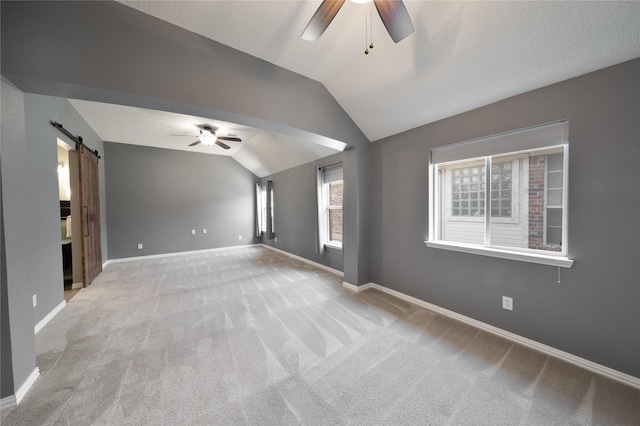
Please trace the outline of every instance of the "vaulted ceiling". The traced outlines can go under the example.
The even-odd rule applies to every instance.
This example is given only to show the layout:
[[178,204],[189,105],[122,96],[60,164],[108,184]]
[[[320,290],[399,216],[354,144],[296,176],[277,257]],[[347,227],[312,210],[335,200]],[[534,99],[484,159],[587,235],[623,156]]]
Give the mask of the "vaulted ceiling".
[[164,20],[323,83],[338,102],[369,139],[373,141],[515,95],[635,58],[640,56],[640,2],[608,2],[432,1],[404,1],[416,31],[396,45],[388,35],[374,9],[372,15],[374,49],[365,56],[365,19],[370,4],[359,4],[347,1],[321,38],[315,42],[301,40],[300,35],[321,1],[122,1],[127,5]]
[[[323,36],[316,42],[301,40],[300,35],[321,1],[120,1],[125,5],[322,83],[369,140],[373,141],[525,92],[635,58],[640,56],[640,2],[556,2],[404,1],[416,31],[398,44],[393,43],[372,5],[346,2]],[[143,110],[127,110],[95,103],[72,101],[76,108],[105,140],[123,142],[133,139],[134,123],[150,119],[162,134],[145,144],[162,146],[162,139],[181,149],[192,139],[167,139],[171,133],[197,134],[195,124],[204,124],[201,117],[154,116]],[[279,134],[229,123],[213,123],[255,141],[228,153],[260,177],[338,151],[295,142]],[[371,22],[374,48],[365,56],[365,19]],[[257,152],[261,140],[271,144],[274,150]],[[120,125],[112,126],[118,116]],[[184,64],[187,68],[198,64]]]

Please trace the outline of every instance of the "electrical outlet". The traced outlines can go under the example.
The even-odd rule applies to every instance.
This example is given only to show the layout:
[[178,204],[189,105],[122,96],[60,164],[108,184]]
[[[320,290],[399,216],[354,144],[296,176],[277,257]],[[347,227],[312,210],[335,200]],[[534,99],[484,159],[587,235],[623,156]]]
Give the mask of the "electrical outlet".
[[196,230],[194,229],[192,229],[191,234],[194,235],[196,234]]
[[508,310],[513,311],[513,298],[505,296],[503,296],[502,299],[502,308]]
[[37,305],[37,296],[35,293],[32,298],[33,303],[33,307],[36,307]]
[[239,235],[238,238],[238,240],[242,240],[242,235]]
[[137,247],[139,250],[143,249],[143,245],[142,243],[138,243]]
[[206,228],[205,230],[204,228],[202,231],[203,234],[206,234],[207,232]]

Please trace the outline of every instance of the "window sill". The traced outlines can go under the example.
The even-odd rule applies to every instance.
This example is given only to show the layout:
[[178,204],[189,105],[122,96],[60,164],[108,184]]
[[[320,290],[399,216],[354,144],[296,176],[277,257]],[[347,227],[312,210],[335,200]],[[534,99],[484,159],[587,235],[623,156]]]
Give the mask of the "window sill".
[[425,241],[426,246],[428,247],[481,255],[499,258],[560,267],[569,268],[572,266],[574,261],[565,257],[532,253],[526,253],[500,249],[467,245],[463,245],[458,243],[451,243],[440,241]]
[[329,248],[333,249],[342,250],[342,243],[328,242],[324,244],[325,248]]

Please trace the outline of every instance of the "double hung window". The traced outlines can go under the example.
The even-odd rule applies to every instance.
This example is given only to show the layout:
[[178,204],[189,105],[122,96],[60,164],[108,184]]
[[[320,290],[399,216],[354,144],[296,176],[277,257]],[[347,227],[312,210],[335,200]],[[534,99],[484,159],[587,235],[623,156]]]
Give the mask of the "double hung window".
[[274,199],[273,182],[268,180],[266,184],[256,183],[256,237],[266,236],[269,239],[275,239],[274,220]]
[[567,208],[568,122],[564,121],[437,148],[431,150],[430,175],[430,213],[428,246],[567,267],[573,263],[567,257]]
[[318,250],[323,253],[325,247],[341,248],[343,239],[343,169],[341,164],[319,168],[317,177],[318,187]]
[[256,183],[256,219],[257,217],[256,226],[256,236],[260,237],[264,234],[266,234],[267,216],[267,196],[266,187],[260,183]]

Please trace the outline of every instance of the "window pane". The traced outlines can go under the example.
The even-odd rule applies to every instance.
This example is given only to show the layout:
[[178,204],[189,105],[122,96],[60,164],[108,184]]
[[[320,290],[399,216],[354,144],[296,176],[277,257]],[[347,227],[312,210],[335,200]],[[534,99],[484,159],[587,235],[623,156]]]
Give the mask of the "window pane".
[[[563,196],[562,179],[562,153],[531,153],[523,156],[519,159],[501,163],[496,163],[500,159],[493,159],[491,190],[491,245],[550,251],[561,251],[562,219],[562,200]],[[511,177],[504,173],[508,171],[511,173]],[[550,166],[553,170],[549,171]]]
[[484,204],[480,205],[479,203],[467,200],[475,200],[484,199],[484,181],[485,179],[484,166],[479,165],[476,166],[453,169],[451,173],[452,178],[451,195],[451,215],[462,217],[480,217],[484,216]]
[[[485,194],[484,179],[484,161],[450,166],[439,166],[438,170],[440,182],[440,190],[444,194],[440,205],[441,209],[440,220],[438,227],[442,239],[448,241],[480,245],[484,244],[484,210],[485,204],[484,200]],[[463,184],[465,178],[467,183]]]
[[561,189],[563,185],[563,175],[561,170],[559,171],[549,171],[548,169],[547,176],[547,184],[549,188],[559,188]]
[[553,189],[549,188],[547,192],[547,204],[551,206],[561,206],[562,204],[562,189]]
[[329,212],[329,233],[330,233],[329,237],[330,241],[337,241],[342,242],[342,209],[330,209]]
[[562,209],[560,208],[548,208],[547,211],[547,222],[548,226],[562,227]]
[[563,157],[562,153],[557,153],[559,154],[552,154],[547,156],[548,158],[548,162],[547,167],[548,171],[562,171],[563,169]]
[[267,229],[267,197],[266,186],[263,186],[262,192],[261,195],[261,202],[262,200],[261,206],[262,210],[261,215],[261,231],[266,233]]
[[329,205],[334,206],[343,206],[343,181],[337,181],[329,184]]
[[497,162],[492,165],[491,198],[491,217],[503,217],[507,218],[511,217],[511,212],[512,196],[511,191],[512,183],[512,161],[503,162]]
[[547,238],[546,245],[550,247],[549,250],[553,250],[553,246],[557,246],[555,251],[558,251],[561,246],[562,231],[562,227],[547,227]]

